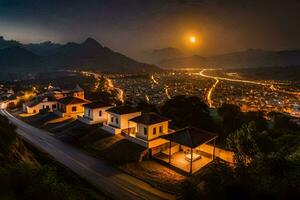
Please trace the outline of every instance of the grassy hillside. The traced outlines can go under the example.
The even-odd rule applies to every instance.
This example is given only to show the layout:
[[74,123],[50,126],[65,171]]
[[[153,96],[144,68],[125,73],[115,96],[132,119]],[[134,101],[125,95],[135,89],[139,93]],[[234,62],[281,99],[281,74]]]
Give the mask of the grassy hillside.
[[102,199],[108,199],[104,195],[97,191],[91,186],[70,171],[60,166],[51,158],[46,154],[38,151],[31,146],[25,143],[17,136],[14,126],[8,123],[7,119],[1,116],[0,117],[0,195],[0,199],[8,199],[6,200],[15,199],[26,199],[30,200],[41,199],[47,200],[58,199],[93,199],[97,200]]

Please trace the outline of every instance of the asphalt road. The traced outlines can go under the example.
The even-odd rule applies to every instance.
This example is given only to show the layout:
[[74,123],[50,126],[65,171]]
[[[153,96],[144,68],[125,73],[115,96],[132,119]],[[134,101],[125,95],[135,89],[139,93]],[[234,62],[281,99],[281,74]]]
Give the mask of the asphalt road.
[[97,187],[106,194],[112,198],[125,200],[129,199],[138,200],[142,199],[149,200],[175,199],[175,196],[169,194],[161,191],[142,181],[122,172],[103,160],[96,159],[77,149],[56,139],[50,135],[50,133],[36,128],[18,119],[5,110],[0,109],[0,113],[8,118],[11,122],[17,126],[17,133],[23,138],[38,148],[48,153],[56,160],[89,182]]

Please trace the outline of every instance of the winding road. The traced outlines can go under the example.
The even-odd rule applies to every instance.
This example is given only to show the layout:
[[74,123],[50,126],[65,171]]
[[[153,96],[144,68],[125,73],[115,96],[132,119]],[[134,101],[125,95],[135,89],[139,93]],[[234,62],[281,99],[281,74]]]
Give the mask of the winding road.
[[33,145],[41,150],[45,151],[60,163],[74,172],[98,188],[107,195],[114,199],[131,200],[142,200],[140,199],[149,200],[176,199],[175,196],[161,191],[142,181],[122,172],[103,160],[96,159],[77,149],[56,139],[50,135],[50,133],[36,128],[18,119],[5,110],[0,108],[0,114],[7,117],[10,121],[12,123],[17,126],[17,132],[20,136]]

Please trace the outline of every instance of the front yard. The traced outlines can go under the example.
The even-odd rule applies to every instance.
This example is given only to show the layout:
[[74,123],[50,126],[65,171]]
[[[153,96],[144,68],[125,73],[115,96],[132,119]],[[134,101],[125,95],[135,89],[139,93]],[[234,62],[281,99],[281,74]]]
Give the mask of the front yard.
[[22,120],[39,128],[45,129],[53,134],[53,136],[65,142],[75,146],[98,158],[105,159],[123,171],[152,185],[164,191],[176,194],[180,193],[182,186],[186,179],[186,177],[176,172],[169,168],[158,163],[153,160],[147,160],[147,155],[148,151],[143,147],[127,140],[121,135],[113,135],[101,129],[99,125],[90,126],[73,119],[61,119],[53,114],[51,113],[45,113],[43,114],[39,114],[32,116],[17,116]]

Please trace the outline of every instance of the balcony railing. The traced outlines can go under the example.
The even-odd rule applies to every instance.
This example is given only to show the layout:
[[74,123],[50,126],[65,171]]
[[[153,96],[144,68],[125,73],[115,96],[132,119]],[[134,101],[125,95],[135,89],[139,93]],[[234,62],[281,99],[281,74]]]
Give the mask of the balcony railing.
[[136,137],[137,134],[136,129],[135,127],[131,127],[131,128],[124,129],[123,132],[124,134],[134,137]]

